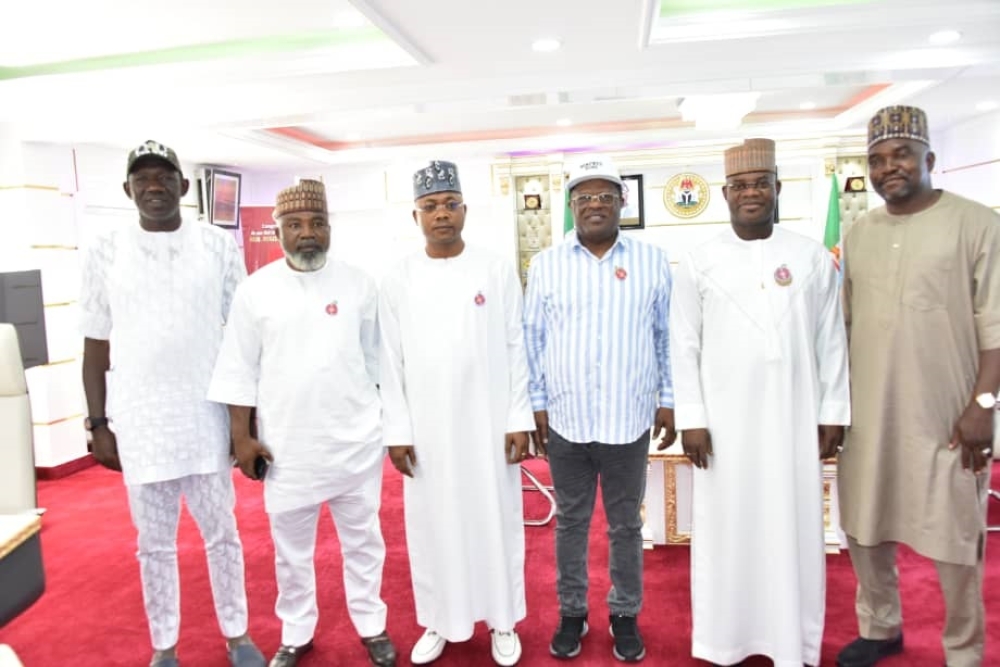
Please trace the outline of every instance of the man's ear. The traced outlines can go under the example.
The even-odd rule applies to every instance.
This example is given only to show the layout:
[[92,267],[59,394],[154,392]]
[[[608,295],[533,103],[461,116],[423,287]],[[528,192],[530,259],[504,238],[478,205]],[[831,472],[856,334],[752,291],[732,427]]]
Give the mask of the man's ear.
[[180,190],[181,197],[185,196],[188,192],[190,185],[189,179],[182,178],[181,183],[181,192]]
[[412,211],[412,216],[414,220],[415,224],[419,226],[419,222],[417,213],[416,209]]
[[130,186],[127,180],[122,184],[122,186],[124,191],[127,197],[131,200],[132,198],[131,189],[130,191]]

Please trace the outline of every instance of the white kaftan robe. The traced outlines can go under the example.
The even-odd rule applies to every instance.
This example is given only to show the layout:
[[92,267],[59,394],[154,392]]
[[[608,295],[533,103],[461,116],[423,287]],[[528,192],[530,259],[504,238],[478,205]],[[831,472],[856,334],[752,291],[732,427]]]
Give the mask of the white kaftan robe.
[[505,461],[504,434],[533,430],[534,424],[527,393],[527,369],[522,332],[522,293],[513,262],[467,247],[457,258],[431,259],[422,252],[406,259],[385,277],[380,294],[379,319],[382,341],[380,363],[386,445],[414,445],[417,460],[412,479],[404,478],[405,521],[418,625],[434,630],[449,641],[464,641],[472,636],[475,622],[485,620],[493,629],[509,630],[525,616],[523,511],[520,468]]
[[129,486],[176,479],[190,475],[215,473],[229,469],[229,426],[227,410],[205,398],[223,334],[223,325],[238,284],[246,274],[239,250],[231,234],[211,225],[186,221],[174,232],[149,232],[136,224],[119,228],[96,239],[85,258],[81,296],[81,327],[84,337],[110,341],[111,367],[107,375],[106,411],[116,435],[125,483]]
[[731,229],[692,250],[675,274],[670,323],[677,429],[709,429],[714,451],[707,470],[694,471],[692,558],[693,656],[716,663],[733,664],[754,653],[771,657],[777,667],[819,664],[825,605],[825,567],[821,464],[818,446],[818,424],[847,425],[850,417],[846,341],[837,277],[831,256],[821,244],[777,227],[769,239],[743,242]]
[[377,291],[374,281],[360,270],[330,259],[322,269],[310,272],[293,271],[282,258],[253,273],[238,289],[226,328],[224,342],[208,394],[211,400],[233,405],[257,406],[258,438],[273,454],[273,462],[266,475],[264,496],[266,512],[273,514],[319,504],[364,482],[380,464],[384,453],[380,437],[381,405],[377,390]]

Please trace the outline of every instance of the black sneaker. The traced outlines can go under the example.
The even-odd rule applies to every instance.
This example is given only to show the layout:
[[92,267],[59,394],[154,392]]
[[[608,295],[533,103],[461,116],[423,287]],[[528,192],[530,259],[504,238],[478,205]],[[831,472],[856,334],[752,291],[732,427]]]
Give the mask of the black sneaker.
[[586,635],[589,629],[586,616],[582,617],[562,616],[558,628],[553,637],[550,647],[550,652],[555,658],[568,659],[576,657],[581,651],[581,638]]
[[882,659],[903,652],[903,636],[901,632],[895,639],[883,640],[872,640],[859,637],[842,649],[835,660],[838,667],[871,667]]
[[637,662],[643,659],[645,655],[645,647],[637,626],[636,617],[623,615],[610,615],[610,632],[614,640],[613,654],[616,659],[626,662]]

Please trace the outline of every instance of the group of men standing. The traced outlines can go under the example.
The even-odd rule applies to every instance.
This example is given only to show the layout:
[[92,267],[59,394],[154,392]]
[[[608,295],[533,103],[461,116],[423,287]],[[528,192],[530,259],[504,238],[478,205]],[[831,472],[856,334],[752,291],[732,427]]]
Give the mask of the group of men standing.
[[686,254],[673,277],[665,251],[619,232],[624,182],[610,159],[593,155],[573,165],[566,185],[576,230],[532,262],[525,296],[510,261],[467,246],[462,237],[467,210],[456,165],[438,160],[413,174],[414,220],[425,236],[425,249],[394,266],[379,288],[364,273],[329,257],[330,227],[324,185],[306,180],[279,193],[274,214],[285,257],[246,278],[234,241],[219,229],[182,222],[178,203],[188,187],[174,151],[150,141],[129,154],[125,191],[139,209],[140,227],[116,230],[93,245],[83,272],[84,379],[96,458],[123,473],[138,538],[143,592],[154,651],[151,667],[175,667],[179,620],[176,532],[181,496],[203,531],[219,621],[233,666],[262,667],[265,659],[250,639],[229,455],[250,478],[262,479],[275,552],[281,643],[269,666],[292,667],[312,647],[318,615],[313,561],[318,517],[327,504],[340,536],[349,615],[369,658],[376,666],[397,664],[380,590],[385,549],[378,518],[384,452],[404,478],[405,528],[420,636],[409,656],[413,664],[429,664],[485,621],[495,663],[514,666],[523,653],[515,625],[526,617],[520,464],[530,451],[548,458],[557,505],[555,556],[560,621],[548,649],[558,659],[578,656],[588,629],[588,533],[599,486],[608,527],[610,588],[607,603],[615,659],[636,663],[646,651],[637,620],[644,600],[641,513],[650,443],[665,449],[680,431],[684,452],[694,465],[692,564],[692,655],[715,664],[735,665],[752,655],[767,655],[778,667],[819,664],[825,612],[822,460],[838,456],[842,521],[858,581],[859,637],[837,655],[841,667],[866,667],[903,649],[894,547],[901,542],[935,561],[946,600],[945,655],[950,667],[981,666],[985,638],[982,587],[986,495],[1000,367],[1000,227],[995,212],[930,185],[934,159],[922,110],[888,106],[869,122],[869,177],[887,205],[862,216],[846,235],[842,277],[823,245],[774,225],[779,192],[774,141],[753,138],[724,152],[730,228]]

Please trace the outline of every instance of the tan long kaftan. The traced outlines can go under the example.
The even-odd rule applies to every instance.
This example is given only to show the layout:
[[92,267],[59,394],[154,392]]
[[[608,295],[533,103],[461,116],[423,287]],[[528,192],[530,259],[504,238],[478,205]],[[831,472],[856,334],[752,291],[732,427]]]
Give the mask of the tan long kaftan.
[[947,449],[953,427],[971,397],[977,373],[979,351],[1000,347],[1000,216],[979,204],[944,191],[934,206],[913,215],[889,215],[883,206],[857,220],[845,239],[844,289],[845,315],[850,331],[852,425],[837,469],[842,528],[864,546],[900,541],[930,559],[973,566],[986,521],[978,500],[988,477],[963,470],[959,451]]

